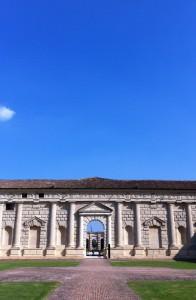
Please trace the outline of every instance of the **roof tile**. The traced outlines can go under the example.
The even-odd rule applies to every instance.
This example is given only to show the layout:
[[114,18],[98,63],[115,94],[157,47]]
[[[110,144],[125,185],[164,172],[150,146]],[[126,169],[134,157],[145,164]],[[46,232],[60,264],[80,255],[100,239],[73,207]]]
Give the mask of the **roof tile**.
[[95,178],[87,178],[76,180],[52,180],[54,179],[46,180],[31,179],[27,180],[0,180],[0,189],[60,189],[119,189],[144,190],[148,189],[153,190],[196,190],[196,181],[187,181],[155,180],[122,180],[110,179],[94,177]]

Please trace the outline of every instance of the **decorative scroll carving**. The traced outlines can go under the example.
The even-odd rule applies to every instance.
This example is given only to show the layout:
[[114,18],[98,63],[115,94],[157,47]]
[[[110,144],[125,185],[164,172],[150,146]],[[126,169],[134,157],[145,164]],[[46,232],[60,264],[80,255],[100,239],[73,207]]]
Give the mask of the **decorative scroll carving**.
[[142,224],[146,227],[158,226],[157,227],[165,226],[166,221],[165,223],[165,221],[160,219],[157,217],[153,217],[147,220]]
[[37,217],[34,217],[24,222],[24,226],[27,227],[34,227],[32,226],[42,227],[44,226],[46,222],[42,220]]

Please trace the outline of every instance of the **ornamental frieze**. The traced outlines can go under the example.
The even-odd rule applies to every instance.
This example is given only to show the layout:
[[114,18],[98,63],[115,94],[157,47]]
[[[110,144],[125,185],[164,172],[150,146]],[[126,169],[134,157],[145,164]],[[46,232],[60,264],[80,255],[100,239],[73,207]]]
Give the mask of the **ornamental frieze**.
[[159,202],[163,202],[172,201],[176,202],[191,201],[196,201],[196,195],[190,195],[192,194],[185,195],[181,195],[177,194],[177,195],[162,194],[148,193],[126,194],[89,194],[91,193],[83,194],[84,193],[78,194],[70,194],[61,193],[53,194],[45,193],[43,198],[40,199],[38,193],[32,193],[28,194],[27,198],[22,198],[22,194],[0,194],[0,200],[5,201],[24,201],[22,202],[30,201],[39,202],[52,201],[57,201],[64,202],[73,200],[78,202],[83,201],[105,201],[110,202],[115,201],[136,202],[134,201],[155,202],[153,203]]

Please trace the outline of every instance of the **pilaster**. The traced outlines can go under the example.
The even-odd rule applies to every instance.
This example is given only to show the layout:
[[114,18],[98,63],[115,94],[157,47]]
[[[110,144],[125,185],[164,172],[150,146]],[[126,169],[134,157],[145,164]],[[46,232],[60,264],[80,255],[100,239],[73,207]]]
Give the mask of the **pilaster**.
[[117,245],[115,246],[119,247],[122,247],[122,204],[121,202],[117,202]]
[[111,215],[108,215],[107,218],[107,244],[110,244],[111,247]]
[[52,256],[50,255],[55,255],[56,245],[56,206],[57,206],[56,202],[52,202],[51,204],[50,215],[50,223],[49,240],[49,245],[46,251],[46,255]]
[[2,246],[3,240],[2,242],[3,232],[2,224],[3,210],[4,204],[2,203],[0,203],[0,255],[1,253]]
[[187,228],[187,239],[188,243],[191,243],[191,240],[194,234],[193,226],[192,215],[191,205],[192,204],[188,203],[186,205],[186,212]]
[[83,249],[84,248],[83,241],[83,217],[81,214],[79,217],[79,248]]
[[176,245],[176,234],[175,229],[174,212],[174,203],[168,203],[168,221],[169,227],[168,225],[169,237],[169,254],[170,256],[174,256],[176,255],[178,251],[178,247]]
[[22,213],[23,203],[17,203],[16,206],[16,213],[15,226],[14,231],[13,246],[10,251],[10,255],[15,256],[20,256],[21,254],[21,244],[20,246],[21,231]]
[[134,250],[134,255],[137,256],[144,256],[144,249],[142,245],[141,236],[141,226],[140,209],[140,203],[135,202],[135,230],[136,236]]
[[68,247],[70,248],[74,248],[75,244],[74,239],[74,229],[75,213],[75,204],[74,202],[70,202],[69,217],[69,224],[68,228],[69,232],[68,240],[69,238]]

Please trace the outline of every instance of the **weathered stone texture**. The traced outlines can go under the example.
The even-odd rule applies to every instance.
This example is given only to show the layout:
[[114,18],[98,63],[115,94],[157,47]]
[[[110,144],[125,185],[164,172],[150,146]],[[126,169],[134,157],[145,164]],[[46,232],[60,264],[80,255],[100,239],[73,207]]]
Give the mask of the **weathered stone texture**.
[[[161,220],[165,222],[164,226],[160,226],[161,230],[161,241],[162,247],[168,247],[168,241],[167,222],[167,207],[165,203],[154,204],[148,203],[145,203],[141,204],[141,212],[140,210],[141,216],[141,222],[143,223],[149,219],[154,217],[158,217]],[[142,234],[142,240],[143,244],[145,247],[149,247],[149,227],[143,227]]]
[[[101,221],[104,225],[104,244],[106,249],[108,241],[108,224],[110,224],[110,237],[112,252],[115,257],[124,257],[133,255],[137,252],[141,257],[146,255],[153,256],[166,256],[166,250],[173,250],[167,253],[176,254],[178,250],[188,246],[180,244],[186,239],[179,236],[180,232],[179,227],[183,228],[183,234],[186,235],[187,241],[193,238],[189,236],[192,231],[196,230],[196,202],[192,195],[183,196],[177,194],[167,195],[147,193],[123,194],[91,193],[81,193],[65,195],[60,193],[45,193],[43,200],[38,198],[38,193],[28,195],[27,199],[22,199],[21,195],[12,195],[4,194],[0,195],[3,209],[0,214],[2,231],[1,234],[1,242],[7,238],[5,228],[7,226],[11,227],[14,235],[14,227],[16,223],[17,209],[17,203],[22,203],[22,216],[18,223],[21,225],[20,244],[21,255],[23,250],[29,248],[29,236],[30,227],[37,224],[40,229],[40,241],[38,249],[32,249],[32,253],[43,253],[47,252],[50,255],[76,255],[85,256],[86,234],[86,229],[89,222],[94,219]],[[49,242],[51,238],[55,242],[60,231],[60,227],[65,228],[64,235],[66,234],[66,243],[58,239],[59,253]],[[16,204],[14,210],[6,210],[6,204],[10,200]],[[138,233],[136,227],[140,228],[139,233],[141,232],[141,244],[138,248],[136,244]],[[68,248],[69,232],[73,232],[74,243]],[[70,215],[70,207],[72,201],[75,208],[71,220]],[[133,239],[129,237],[131,242],[127,243],[129,233],[127,227],[131,228],[131,232]],[[52,202],[55,209],[55,217],[51,218],[51,214]],[[139,217],[136,219],[136,207],[139,207]],[[87,205],[89,210],[86,216],[85,211],[81,212]],[[81,215],[83,218],[83,222],[80,229],[79,223]],[[73,220],[73,230],[69,231],[70,227],[70,221]],[[178,246],[176,243],[176,232],[178,234]],[[167,207],[171,207],[171,216]],[[6,251],[2,245],[2,254]],[[170,248],[172,234],[173,244]],[[152,238],[157,239],[153,245]],[[51,219],[57,222],[51,223]],[[139,219],[139,224],[135,221]]]
[[5,207],[4,205],[2,220],[3,227],[8,226],[14,227],[15,221],[15,213],[16,215],[15,208],[13,211],[11,210],[6,211],[5,208]]
[[[41,227],[40,236],[40,247],[45,248],[47,247],[48,235],[48,231],[49,213],[50,211],[48,203],[24,203],[23,205],[22,224],[23,225],[24,225],[24,221],[25,222],[36,216],[45,222],[45,226]],[[24,248],[28,248],[29,233],[29,229],[28,227],[22,226],[21,244]]]

